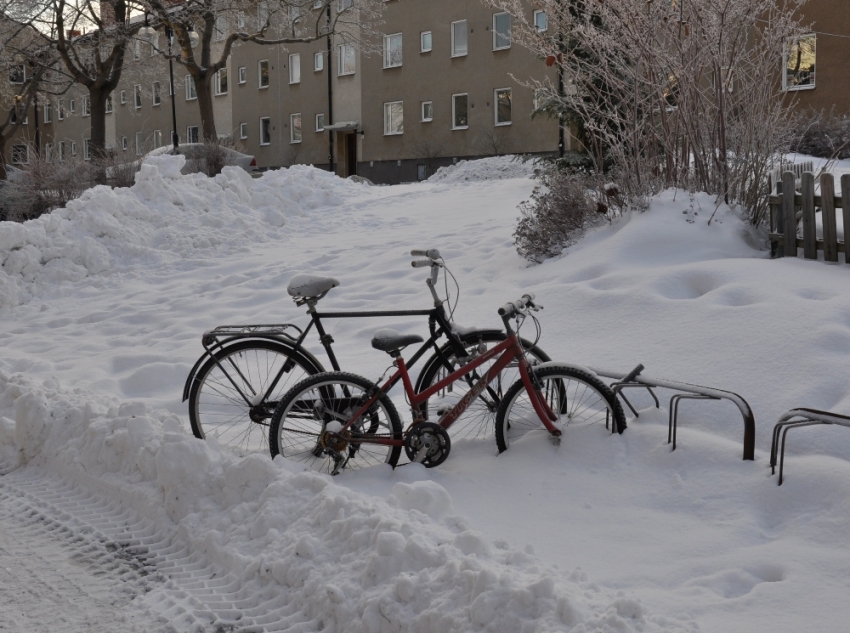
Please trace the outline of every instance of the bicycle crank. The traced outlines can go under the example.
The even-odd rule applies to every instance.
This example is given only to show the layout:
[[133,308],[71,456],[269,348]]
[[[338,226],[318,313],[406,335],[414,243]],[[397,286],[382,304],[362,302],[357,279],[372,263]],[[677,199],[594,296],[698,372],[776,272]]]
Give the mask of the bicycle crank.
[[443,463],[449,455],[451,447],[450,437],[444,428],[434,422],[421,422],[410,429],[405,438],[405,451],[411,462],[423,464],[427,468],[433,468]]

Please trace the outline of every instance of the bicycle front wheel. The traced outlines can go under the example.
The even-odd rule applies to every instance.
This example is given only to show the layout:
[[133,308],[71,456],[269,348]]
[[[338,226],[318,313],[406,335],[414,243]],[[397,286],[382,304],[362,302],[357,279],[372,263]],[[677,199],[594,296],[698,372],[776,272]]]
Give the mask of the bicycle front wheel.
[[[274,340],[246,340],[233,343],[218,351],[206,361],[197,373],[189,393],[189,415],[193,434],[200,439],[215,437],[223,445],[243,455],[255,452],[269,452],[268,431],[271,418],[283,394],[304,378],[322,371],[308,358],[292,349],[290,345]],[[277,379],[275,386],[266,398],[269,387]]]
[[[571,424],[587,425],[613,422],[615,430],[622,431],[625,427],[625,418],[621,405],[610,388],[589,372],[576,368],[564,366],[550,366],[534,371],[532,380],[536,381],[539,392],[558,419],[553,424],[563,432]],[[507,392],[497,414],[495,434],[499,452],[504,452],[515,441],[530,431],[545,429],[534,408],[524,384],[520,378]]]
[[328,372],[309,377],[292,388],[282,399],[272,418],[269,436],[269,443],[272,456],[280,455],[305,464],[313,470],[333,474],[339,463],[344,469],[355,470],[386,462],[395,468],[401,452],[401,445],[380,444],[380,440],[402,440],[402,425],[396,409],[391,400],[384,394],[357,420],[347,430],[339,431],[378,389],[374,383],[357,375],[344,372]]

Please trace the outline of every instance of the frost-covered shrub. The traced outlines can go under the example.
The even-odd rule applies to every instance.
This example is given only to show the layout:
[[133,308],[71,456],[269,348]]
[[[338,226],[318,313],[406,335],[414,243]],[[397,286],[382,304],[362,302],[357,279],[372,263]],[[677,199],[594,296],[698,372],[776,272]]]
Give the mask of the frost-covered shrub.
[[96,170],[92,162],[77,156],[68,157],[62,161],[46,159],[31,152],[29,165],[19,176],[9,181],[0,193],[4,215],[3,219],[21,222],[35,218],[53,209],[65,206],[69,201],[78,197],[87,189],[94,185],[96,178]]
[[602,214],[608,211],[607,206],[598,200],[591,177],[586,175],[561,171],[553,166],[545,166],[538,174],[541,184],[535,187],[530,200],[521,203],[519,207],[521,214],[514,233],[515,243],[518,253],[530,261],[539,263],[546,259],[560,254],[562,250],[576,241],[590,225],[595,223]]
[[846,116],[838,116],[833,113],[818,112],[806,119],[797,129],[797,137],[792,149],[797,152],[822,158],[843,160],[850,158],[850,119]]

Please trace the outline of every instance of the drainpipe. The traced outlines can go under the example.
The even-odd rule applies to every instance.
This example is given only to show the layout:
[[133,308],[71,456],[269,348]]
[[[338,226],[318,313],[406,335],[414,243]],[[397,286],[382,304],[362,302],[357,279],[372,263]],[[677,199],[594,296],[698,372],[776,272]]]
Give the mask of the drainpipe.
[[[327,63],[328,85],[328,119],[326,122],[326,126],[333,124],[333,98],[332,75],[332,51],[333,44],[332,35],[330,31],[331,21],[331,2],[328,2],[327,9],[328,32],[327,41]],[[329,130],[329,171],[335,174],[334,153],[334,132]]]

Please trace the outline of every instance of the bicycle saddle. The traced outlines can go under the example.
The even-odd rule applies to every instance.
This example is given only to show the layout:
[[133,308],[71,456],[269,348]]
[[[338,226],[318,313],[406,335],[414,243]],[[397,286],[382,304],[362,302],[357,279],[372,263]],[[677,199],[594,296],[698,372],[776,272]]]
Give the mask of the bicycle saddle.
[[373,336],[371,343],[374,348],[381,351],[390,352],[394,352],[411,344],[423,342],[423,337],[414,334],[402,335],[398,331],[387,328],[377,330]]
[[339,285],[339,281],[333,278],[328,278],[307,274],[297,274],[289,282],[287,290],[290,296],[297,298],[312,298],[322,295],[331,289]]

